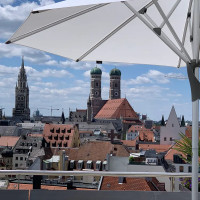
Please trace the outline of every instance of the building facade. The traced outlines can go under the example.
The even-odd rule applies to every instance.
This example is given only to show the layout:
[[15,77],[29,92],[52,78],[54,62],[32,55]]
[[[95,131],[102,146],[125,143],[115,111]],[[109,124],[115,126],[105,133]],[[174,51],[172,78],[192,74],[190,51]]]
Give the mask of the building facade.
[[176,114],[174,106],[173,105],[168,119],[166,126],[161,126],[160,129],[160,144],[169,145],[173,144],[175,140],[177,140],[181,139],[180,133],[183,133],[185,136],[185,133],[186,127],[181,127]]

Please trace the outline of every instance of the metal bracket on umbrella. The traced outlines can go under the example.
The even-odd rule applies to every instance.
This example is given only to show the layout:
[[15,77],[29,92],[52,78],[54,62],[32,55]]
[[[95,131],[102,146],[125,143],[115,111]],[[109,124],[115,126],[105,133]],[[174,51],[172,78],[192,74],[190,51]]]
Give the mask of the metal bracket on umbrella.
[[187,63],[187,71],[190,84],[191,90],[192,101],[196,101],[196,100],[200,99],[200,84],[199,80],[195,77],[195,68],[200,67],[200,63],[196,63],[196,60],[193,60],[189,63]]

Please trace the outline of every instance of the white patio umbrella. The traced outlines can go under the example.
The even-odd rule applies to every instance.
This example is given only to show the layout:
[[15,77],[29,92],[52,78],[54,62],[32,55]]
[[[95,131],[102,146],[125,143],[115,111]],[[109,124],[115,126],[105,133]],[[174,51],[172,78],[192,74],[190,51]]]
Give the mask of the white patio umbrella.
[[192,132],[193,132],[192,143],[193,152],[192,161],[192,199],[197,200],[198,196],[198,128],[199,110],[200,86],[198,78],[199,56],[200,31],[199,27],[200,23],[199,0],[131,0],[127,1],[113,0],[68,0],[40,8],[33,11],[25,22],[16,32],[7,43],[13,43],[38,49],[72,59],[78,61],[92,61],[111,62],[132,63],[158,65],[179,67],[187,65],[192,94],[193,107]]

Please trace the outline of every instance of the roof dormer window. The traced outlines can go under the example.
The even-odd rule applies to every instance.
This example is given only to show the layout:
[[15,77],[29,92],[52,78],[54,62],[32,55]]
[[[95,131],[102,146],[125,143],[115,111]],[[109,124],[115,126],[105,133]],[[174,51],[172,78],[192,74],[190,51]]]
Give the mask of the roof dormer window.
[[83,166],[83,160],[79,160],[78,163],[78,169],[81,170],[82,170]]
[[92,167],[92,160],[88,160],[87,163],[86,167],[87,169],[91,169]]

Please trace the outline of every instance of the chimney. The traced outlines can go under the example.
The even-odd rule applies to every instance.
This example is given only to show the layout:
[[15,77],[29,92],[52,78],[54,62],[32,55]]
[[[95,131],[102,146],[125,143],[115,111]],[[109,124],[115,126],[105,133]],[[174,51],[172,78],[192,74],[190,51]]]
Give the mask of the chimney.
[[75,189],[73,186],[73,181],[70,179],[68,179],[67,182],[67,190],[71,190]]
[[111,139],[111,143],[113,144],[114,140],[114,130],[112,128],[111,133],[111,137],[110,135]]
[[42,176],[40,175],[33,175],[33,189],[41,189],[41,184]]

